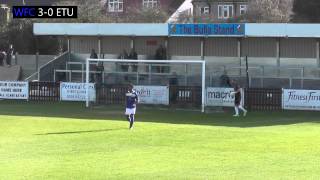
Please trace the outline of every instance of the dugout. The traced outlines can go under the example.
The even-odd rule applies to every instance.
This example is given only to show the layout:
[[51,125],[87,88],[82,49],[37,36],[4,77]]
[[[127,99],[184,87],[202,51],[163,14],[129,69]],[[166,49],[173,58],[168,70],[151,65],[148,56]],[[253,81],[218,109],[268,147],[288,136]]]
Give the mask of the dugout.
[[[129,52],[131,48],[135,49],[138,55],[138,59],[154,59],[154,54],[160,45],[166,48],[166,55],[169,60],[206,60],[206,81],[208,86],[219,86],[219,77],[226,72],[232,78],[236,78],[246,83],[245,59],[248,59],[249,73],[249,82],[251,87],[274,87],[302,89],[317,89],[320,84],[319,78],[320,74],[320,24],[228,24],[232,26],[239,26],[241,32],[226,31],[215,34],[202,29],[196,24],[181,25],[163,24],[84,24],[62,23],[34,23],[34,35],[49,35],[65,37],[68,43],[68,51],[62,63],[57,66],[53,65],[51,68],[68,72],[69,81],[83,81],[83,74],[73,75],[70,79],[70,70],[82,70],[85,59],[90,56],[91,49],[95,49],[100,58],[116,59],[123,50]],[[167,65],[170,66],[165,71],[157,72],[152,72],[154,79],[140,83],[151,84],[161,84],[161,76],[170,76],[174,72],[179,75],[179,85],[200,85],[200,67],[190,66]],[[105,71],[116,72],[116,65],[104,65]],[[43,73],[48,80],[53,80],[52,73]],[[212,25],[213,28],[226,25]],[[138,70],[145,71],[146,67]],[[120,82],[115,80],[109,82]]]

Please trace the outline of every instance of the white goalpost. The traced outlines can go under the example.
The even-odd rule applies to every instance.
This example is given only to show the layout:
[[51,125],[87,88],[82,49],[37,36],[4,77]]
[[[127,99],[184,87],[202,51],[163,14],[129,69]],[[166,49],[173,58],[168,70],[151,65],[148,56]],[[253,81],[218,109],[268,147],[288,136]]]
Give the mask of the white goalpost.
[[205,108],[205,103],[206,97],[205,99],[206,94],[205,83],[206,77],[205,72],[206,64],[204,60],[139,60],[119,59],[93,59],[87,58],[86,61],[86,74],[85,78],[86,86],[86,107],[89,107],[89,84],[90,68],[89,66],[90,62],[100,62],[119,63],[148,63],[171,64],[200,64],[201,66],[202,71],[201,75],[202,83],[201,81],[202,87],[202,92],[201,107],[201,111],[204,112]]

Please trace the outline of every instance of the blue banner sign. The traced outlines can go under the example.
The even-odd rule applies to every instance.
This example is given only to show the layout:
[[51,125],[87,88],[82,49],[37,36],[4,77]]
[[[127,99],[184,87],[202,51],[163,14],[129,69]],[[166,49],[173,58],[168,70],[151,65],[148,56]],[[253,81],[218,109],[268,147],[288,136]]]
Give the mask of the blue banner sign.
[[169,24],[168,26],[169,35],[174,36],[241,36],[245,35],[245,24]]

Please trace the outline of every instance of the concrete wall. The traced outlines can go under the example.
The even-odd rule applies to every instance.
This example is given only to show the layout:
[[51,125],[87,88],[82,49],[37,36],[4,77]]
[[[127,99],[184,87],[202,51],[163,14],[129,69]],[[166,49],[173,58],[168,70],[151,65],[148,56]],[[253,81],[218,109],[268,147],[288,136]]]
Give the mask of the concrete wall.
[[[101,37],[102,49],[102,53],[105,54],[113,54],[118,55],[124,50],[126,50],[128,53],[130,49],[131,39],[132,38],[126,37],[103,37],[102,39]],[[98,39],[96,39],[96,44],[98,43]],[[98,48],[97,51],[98,53]]]
[[136,52],[140,55],[145,55],[151,58],[155,55],[157,49],[161,44],[164,48],[165,44],[165,38],[161,37],[136,37],[134,40]]
[[[201,42],[200,38],[179,37],[171,37],[173,38],[169,38],[169,52],[170,56],[201,56],[201,49],[200,44],[201,46]],[[172,57],[171,59],[173,59]]]
[[[277,57],[277,38],[240,38],[242,39],[234,38],[204,38],[204,56],[225,57],[238,57],[238,41],[241,41],[241,57],[247,56],[249,57],[266,58]],[[157,48],[161,45],[165,46],[166,38],[158,37],[137,37],[133,38],[127,37],[103,37],[101,40],[101,49],[102,54],[119,55],[124,49],[129,52],[131,48],[132,39],[133,39],[135,48],[138,54],[142,56],[151,56],[155,54]],[[316,58],[316,39],[300,38],[283,38],[279,40],[280,53],[279,54],[281,58]],[[170,37],[168,40],[168,54],[171,56],[201,56],[201,38],[195,37]],[[73,37],[71,40],[71,52],[79,54],[90,54],[91,49],[95,49],[98,54],[98,38],[94,37]]]
[[90,54],[92,49],[95,49],[97,53],[98,51],[98,38],[96,37],[72,37],[71,42],[70,40],[71,52],[73,53],[77,53],[81,54],[86,53]]
[[274,38],[245,38],[241,40],[241,54],[242,56],[255,57],[276,57],[276,47],[277,49],[276,43],[276,39]]
[[316,41],[315,39],[301,38],[285,38],[280,40],[280,55],[281,57],[292,58],[316,58]]

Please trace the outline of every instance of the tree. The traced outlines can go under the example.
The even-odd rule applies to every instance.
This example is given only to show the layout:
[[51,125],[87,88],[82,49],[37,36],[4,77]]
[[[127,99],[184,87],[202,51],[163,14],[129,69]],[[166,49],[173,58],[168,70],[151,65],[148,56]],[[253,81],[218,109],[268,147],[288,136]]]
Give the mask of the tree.
[[78,6],[78,19],[66,19],[60,20],[62,19],[47,20],[47,22],[66,22],[89,23],[124,23],[128,22],[133,23],[161,23],[166,21],[169,17],[169,12],[168,12],[162,8],[158,8],[142,9],[138,7],[132,7],[124,14],[107,14],[106,9],[107,11],[107,0],[89,0],[91,1],[85,0],[68,0],[64,1],[60,1],[56,3],[56,5],[67,6]]
[[9,46],[9,44],[13,44],[15,50],[21,54],[35,54],[37,51],[41,54],[57,54],[65,46],[64,42],[56,37],[50,36],[39,36],[37,37],[33,35],[33,23],[38,22],[77,22],[81,23],[98,22],[107,22],[108,18],[102,14],[100,0],[89,0],[91,1],[81,0],[77,1],[73,0],[69,0],[65,1],[59,1],[56,5],[69,5],[78,6],[78,19],[14,19],[8,24],[6,24],[0,27],[0,49],[7,49]]
[[[37,19],[33,20],[27,19],[13,19],[10,23],[0,27],[0,48],[4,48],[9,47],[9,44],[13,44],[15,49],[20,53],[30,54],[34,54],[38,51],[42,54],[55,54],[60,51],[65,46],[64,42],[59,39],[55,37],[47,36],[35,37],[33,34],[33,23],[38,22],[48,22],[79,23],[111,23],[119,22],[152,23],[156,23],[165,22],[169,16],[168,12],[161,8],[148,9],[142,10],[140,8],[132,7],[128,13],[123,15],[113,15],[115,16],[106,15],[106,0],[65,0],[63,1],[59,1],[53,5],[68,6],[78,6],[78,18],[70,19]],[[36,45],[41,44],[41,47]]]
[[[58,51],[58,43],[57,38],[48,36],[45,36],[37,37],[33,35],[33,22],[35,21],[28,19],[15,19],[8,24],[3,28],[1,30],[1,35],[0,40],[2,49],[7,49],[11,43],[14,47],[15,51],[19,52],[21,54],[34,54],[38,51],[42,54],[56,54]],[[41,46],[37,45],[41,44]]]
[[105,0],[67,0],[63,1],[59,1],[54,5],[63,6],[77,6],[78,8],[78,18],[74,19],[59,19],[49,20],[49,22],[55,21],[56,22],[67,22],[88,23],[101,23],[112,22],[113,18],[111,16],[111,18],[105,15],[104,10]]
[[122,17],[123,22],[140,23],[161,23],[166,22],[170,15],[163,9],[159,7],[160,8],[139,9],[141,8],[131,8],[127,14]]
[[293,11],[294,13],[292,21],[296,23],[319,23],[320,21],[320,1],[318,0],[308,0],[307,2],[304,0],[295,0],[293,6]]
[[256,22],[260,23],[265,22],[269,22],[284,23],[289,22],[292,14],[293,0],[249,0],[248,8],[248,12],[247,13],[244,17],[245,20],[251,22]]

